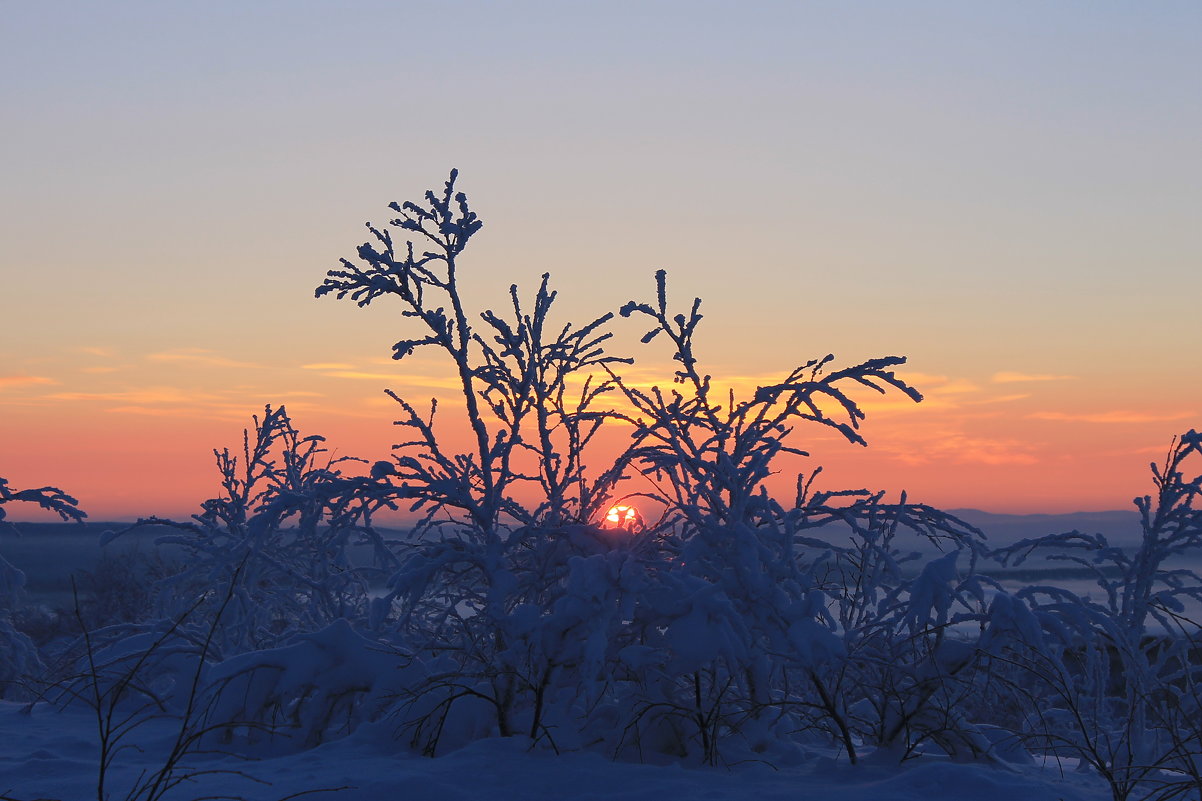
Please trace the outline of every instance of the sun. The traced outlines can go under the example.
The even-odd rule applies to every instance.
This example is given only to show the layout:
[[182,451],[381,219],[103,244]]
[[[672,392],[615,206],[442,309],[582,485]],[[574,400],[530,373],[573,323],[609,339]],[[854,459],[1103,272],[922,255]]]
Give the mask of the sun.
[[632,529],[642,524],[642,518],[635,506],[624,504],[611,506],[605,517],[605,524],[607,528],[615,528]]

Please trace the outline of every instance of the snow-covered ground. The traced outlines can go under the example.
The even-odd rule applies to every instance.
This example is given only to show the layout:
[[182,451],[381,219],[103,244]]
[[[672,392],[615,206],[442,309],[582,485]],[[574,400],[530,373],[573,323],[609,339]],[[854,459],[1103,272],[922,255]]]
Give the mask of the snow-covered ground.
[[[237,771],[203,775],[164,796],[170,801],[236,796],[254,801],[276,801],[296,797],[346,801],[508,801],[619,799],[629,801],[821,799],[827,801],[1099,801],[1109,796],[1096,778],[1047,767],[1001,768],[920,758],[901,765],[866,763],[854,767],[816,755],[794,765],[743,764],[725,768],[694,768],[617,763],[594,753],[555,754],[530,750],[524,738],[484,740],[437,759],[422,758],[398,747],[387,723],[368,725],[350,737],[286,757],[247,761],[226,755],[209,755],[189,764],[196,770]],[[0,701],[0,798],[82,800],[96,798],[97,755],[94,718],[79,708],[63,712],[43,705],[26,714],[21,704]],[[154,770],[169,729],[165,727],[140,729],[145,752],[125,751],[107,782],[112,798],[121,799],[140,770]]]
[[[195,774],[162,797],[167,801],[230,798],[264,801],[310,798],[362,801],[487,799],[491,801],[553,799],[618,799],[660,801],[692,799],[820,799],[827,801],[1101,801],[1110,797],[1099,777],[1076,772],[1071,765],[1033,765],[963,764],[927,754],[899,765],[895,759],[871,756],[855,766],[834,758],[834,751],[801,752],[784,746],[761,761],[714,767],[615,762],[596,752],[551,753],[521,737],[480,740],[433,760],[417,756],[397,737],[395,721],[364,724],[348,737],[285,756],[212,753],[195,756],[183,765],[183,774]],[[97,798],[99,748],[95,716],[82,704],[61,711],[46,703],[30,709],[20,703],[0,700],[0,799],[78,801]],[[90,546],[88,553],[47,537],[6,538],[4,554],[29,571],[31,596],[43,604],[62,591],[70,572],[90,566],[100,555],[94,532],[72,531],[60,535]],[[106,799],[123,800],[135,782],[159,769],[173,732],[170,721],[156,721],[139,727],[106,776]],[[1077,521],[1004,519],[998,516],[988,522],[1004,529],[999,538],[1004,544],[1037,533],[1077,527]],[[1025,569],[1037,573],[1050,566],[1036,561]],[[71,559],[51,558],[51,552],[71,554]],[[1130,516],[1115,521],[1130,529]],[[1088,580],[1072,579],[1088,592]]]

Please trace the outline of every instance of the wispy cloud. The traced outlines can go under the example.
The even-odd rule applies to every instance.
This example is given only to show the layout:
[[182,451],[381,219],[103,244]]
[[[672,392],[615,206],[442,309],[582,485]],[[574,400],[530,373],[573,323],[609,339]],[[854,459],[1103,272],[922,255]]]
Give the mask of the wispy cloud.
[[245,409],[240,406],[231,405],[227,406],[143,406],[134,404],[109,407],[103,410],[107,413],[129,414],[160,417],[235,419],[245,419],[250,416]]
[[[254,413],[262,409],[261,403],[249,402],[237,392],[208,393],[167,386],[157,386],[107,392],[58,392],[46,395],[41,399],[94,404],[98,411],[117,414],[197,419],[246,420]],[[313,410],[319,408],[317,401],[293,398],[286,403],[290,411]],[[318,393],[294,393],[311,398],[317,397]]]
[[220,397],[195,393],[171,387],[150,387],[124,391],[106,392],[63,392],[53,393],[45,397],[53,400],[118,402],[138,404],[191,404],[201,401],[220,402]]
[[[983,402],[972,397],[982,392],[982,387],[969,380],[939,375],[916,373],[905,373],[898,376],[922,394],[923,398],[920,407],[925,413],[936,409],[945,412],[957,409],[967,404]],[[874,392],[853,390],[853,394],[862,410],[871,415],[875,414],[910,413],[915,407],[914,402],[900,392],[890,391],[884,396]]]
[[1045,374],[1037,374],[1006,371],[1002,371],[994,374],[991,380],[995,383],[1017,383],[1058,381],[1067,380],[1075,380],[1075,376],[1067,375]]
[[260,368],[261,366],[253,363],[235,360],[220,355],[206,349],[196,348],[183,348],[158,353],[148,354],[146,358],[151,361],[164,362],[186,363],[220,367],[249,368]]
[[382,373],[373,372],[354,369],[335,369],[333,370],[324,370],[322,374],[329,377],[364,380],[390,381],[409,380],[413,376],[400,376],[396,374]]
[[1033,444],[1013,439],[974,436],[958,431],[943,431],[936,433],[929,433],[898,443],[876,446],[900,461],[914,465],[925,464],[936,461],[958,463],[995,465],[1018,464],[1033,464],[1040,461]]
[[1170,422],[1195,417],[1196,413],[1192,412],[1170,413],[1149,413],[1121,410],[1103,412],[1087,413],[1055,412],[1036,412],[1027,416],[1032,419],[1055,421],[1097,423],[1101,424],[1144,423]]
[[313,363],[301,365],[301,369],[319,371],[342,370],[353,370],[357,368],[354,364],[330,362],[332,363]]
[[967,405],[984,405],[1008,403],[1013,402],[1031,397],[1030,393],[1016,393],[989,398],[966,401]]
[[452,390],[458,390],[460,385],[458,376],[453,374],[442,376],[435,376],[406,373],[388,373],[354,370],[333,370],[321,372],[323,376],[335,378],[358,380],[368,380],[385,383],[392,388],[400,392],[413,388],[426,388]]
[[976,393],[981,391],[981,387],[970,380],[942,375],[905,371],[898,371],[897,376],[924,394],[962,395]]
[[23,375],[12,375],[6,376],[0,375],[0,391],[12,388],[37,385],[48,385],[58,384],[59,382],[51,378],[45,376]]

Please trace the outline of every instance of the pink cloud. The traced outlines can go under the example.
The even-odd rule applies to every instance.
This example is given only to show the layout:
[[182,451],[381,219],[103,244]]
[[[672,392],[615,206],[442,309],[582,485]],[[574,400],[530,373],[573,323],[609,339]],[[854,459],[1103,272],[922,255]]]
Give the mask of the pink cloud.
[[1121,410],[1090,413],[1040,412],[1027,415],[1031,419],[1072,422],[1080,422],[1110,424],[1117,423],[1147,423],[1168,422],[1190,418],[1195,416],[1195,412],[1169,413],[1146,413]]
[[1074,380],[1076,376],[1066,375],[1044,374],[1034,374],[1018,372],[1004,371],[993,374],[992,381],[995,383],[1016,383],[1057,381],[1066,380]]
[[57,384],[57,381],[48,377],[41,376],[21,375],[12,375],[8,376],[0,376],[0,391],[12,387],[17,387],[35,385]]

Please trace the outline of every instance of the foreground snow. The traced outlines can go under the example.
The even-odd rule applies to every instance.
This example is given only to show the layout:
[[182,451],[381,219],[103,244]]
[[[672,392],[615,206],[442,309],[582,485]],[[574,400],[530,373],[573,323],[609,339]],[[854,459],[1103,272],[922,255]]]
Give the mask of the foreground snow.
[[[239,772],[208,774],[166,796],[175,801],[217,796],[273,801],[296,796],[342,801],[510,799],[526,801],[573,799],[623,799],[627,801],[674,801],[678,799],[816,799],[847,801],[936,801],[944,799],[990,801],[1100,801],[1108,795],[1095,779],[1047,768],[1002,769],[977,765],[952,764],[932,759],[912,761],[901,767],[869,764],[853,767],[816,756],[794,766],[739,765],[725,770],[615,763],[592,753],[556,755],[529,751],[521,738],[483,740],[439,759],[420,758],[398,748],[387,724],[373,724],[351,737],[291,756],[249,761],[214,754],[192,764],[193,768]],[[27,801],[46,798],[79,801],[96,796],[94,719],[82,710],[59,712],[45,706],[25,715],[20,704],[4,702],[0,704],[0,794]],[[114,798],[123,798],[128,783],[140,770],[156,767],[152,746],[145,753],[127,752],[109,783]],[[141,729],[147,744],[167,730]]]

